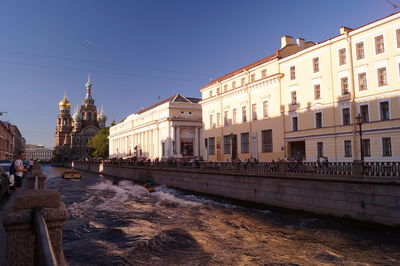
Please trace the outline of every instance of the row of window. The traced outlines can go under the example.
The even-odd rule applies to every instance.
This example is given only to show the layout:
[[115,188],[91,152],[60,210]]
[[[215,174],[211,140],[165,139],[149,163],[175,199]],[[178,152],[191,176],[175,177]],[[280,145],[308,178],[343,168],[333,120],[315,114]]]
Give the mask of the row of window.
[[[386,67],[384,67],[377,69],[378,86],[380,87],[388,85],[387,84],[387,78]],[[359,91],[362,91],[367,90],[367,77],[366,72],[358,73],[358,77]],[[348,95],[349,93],[349,88],[348,77],[342,77],[340,81],[341,81],[341,94],[344,95]],[[321,98],[321,89],[320,84],[315,84],[314,87],[314,99],[316,100]],[[298,103],[297,96],[297,92],[298,91],[295,90],[291,91],[291,104],[293,105],[297,105]],[[400,63],[399,65],[399,71],[400,69]]]
[[[379,103],[379,110],[380,118],[379,116],[380,121],[390,120],[390,110],[389,101],[382,101],[380,102]],[[367,104],[360,104],[360,114],[362,118],[362,123],[366,123],[370,122],[369,115],[369,105]],[[352,123],[351,120],[350,108],[348,107],[344,107],[346,108],[342,108],[342,125],[349,125]],[[316,112],[315,115],[315,128],[322,128],[323,126],[323,121],[322,112]],[[298,117],[296,116],[292,118],[292,130],[294,131],[298,131]]]
[[[375,42],[375,53],[376,55],[381,54],[385,52],[384,37],[383,35],[379,35],[374,38]],[[356,59],[359,60],[365,59],[364,42],[360,42],[355,44],[356,55]],[[343,65],[347,64],[346,48],[341,48],[343,49],[338,50],[339,65]],[[320,71],[319,61],[319,57],[312,58],[313,73],[316,73]],[[296,77],[296,71],[295,66],[291,66],[290,69],[290,79],[295,81]],[[399,28],[396,32],[397,48],[400,48],[400,30]]]
[[[221,89],[219,88],[216,89],[216,93],[217,95],[223,92],[229,91],[228,84],[224,84],[222,88],[223,88],[223,91],[219,90]],[[242,77],[240,80],[240,87],[244,86],[246,82],[246,77]],[[263,78],[267,77],[267,70],[265,69],[264,68],[261,72],[261,78]],[[256,73],[254,73],[250,75],[250,82],[252,82],[256,81]],[[231,89],[233,89],[237,88],[237,83],[236,81],[232,81],[231,84]],[[210,90],[209,93],[209,97],[212,97],[213,95],[213,90]]]
[[[392,155],[392,151],[391,138],[389,137],[385,137],[381,139],[382,149],[382,156],[387,157],[393,156]],[[371,146],[370,139],[363,139],[362,142],[362,146],[363,156],[366,157],[370,157],[371,155]],[[345,140],[344,143],[344,157],[352,157],[352,141],[350,140]],[[317,158],[321,158],[324,157],[324,153],[323,142],[317,142]]]
[[[262,130],[261,133],[261,151],[264,153],[273,152],[273,147],[272,130]],[[232,150],[233,152],[237,151],[237,135],[226,135],[223,139],[223,154],[232,154]],[[249,132],[240,133],[240,153],[244,154],[249,153],[250,139]],[[215,155],[215,137],[211,137],[205,140],[209,155]]]
[[[238,123],[237,118],[237,109],[235,108],[233,109],[232,110],[232,116],[230,120],[229,115],[229,111],[224,111],[223,124],[225,125],[229,125]],[[209,127],[212,128],[221,126],[221,113],[217,113],[216,116],[216,123],[215,125],[214,119],[214,115],[210,113],[209,122]],[[263,118],[268,118],[269,116],[269,108],[268,101],[263,101],[262,105],[263,111]],[[242,106],[241,112],[242,116],[242,118],[241,122],[246,122],[248,121],[247,114],[247,108],[246,106]],[[256,120],[258,119],[257,110],[257,104],[252,104],[252,120]]]

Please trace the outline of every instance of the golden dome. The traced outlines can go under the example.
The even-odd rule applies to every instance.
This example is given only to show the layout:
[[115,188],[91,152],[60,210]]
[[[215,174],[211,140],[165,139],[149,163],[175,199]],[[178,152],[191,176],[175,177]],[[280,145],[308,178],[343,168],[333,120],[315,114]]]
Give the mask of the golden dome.
[[65,107],[70,108],[71,106],[71,104],[65,96],[63,100],[59,102],[59,106],[61,107]]

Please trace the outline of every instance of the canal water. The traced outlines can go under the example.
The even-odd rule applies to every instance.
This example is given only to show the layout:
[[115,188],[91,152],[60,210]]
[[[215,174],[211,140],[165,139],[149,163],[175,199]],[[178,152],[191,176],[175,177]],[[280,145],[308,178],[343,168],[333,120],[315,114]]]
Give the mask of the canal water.
[[221,199],[196,195],[162,186],[156,187],[156,192],[150,193],[139,184],[131,181],[121,181],[119,186],[112,185],[113,179],[84,172],[81,180],[65,180],[60,177],[65,169],[43,166],[44,173],[48,176],[47,187],[58,189],[68,210],[68,219],[63,229],[63,246],[66,259],[70,265],[400,265],[400,232],[386,229],[369,228],[365,226],[329,218],[323,218],[302,214],[292,214],[240,205]]

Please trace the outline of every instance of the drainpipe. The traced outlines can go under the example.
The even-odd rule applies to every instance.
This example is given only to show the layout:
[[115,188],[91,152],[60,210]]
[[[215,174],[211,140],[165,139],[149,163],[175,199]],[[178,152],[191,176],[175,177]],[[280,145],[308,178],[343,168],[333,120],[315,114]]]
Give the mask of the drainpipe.
[[330,39],[329,44],[330,63],[331,64],[330,69],[331,84],[332,98],[333,117],[333,121],[334,125],[333,127],[334,133],[334,146],[335,160],[337,163],[337,149],[336,145],[337,137],[336,133],[337,131],[337,124],[335,108],[336,101],[335,100],[335,88],[333,78],[333,68],[332,49],[332,43]]
[[[282,131],[281,131],[283,135],[284,154],[284,157],[286,157],[287,151],[287,147],[285,137],[286,137],[285,124],[285,110],[283,106],[282,105],[282,86],[281,81],[284,76],[283,73],[282,75],[278,77],[279,87],[279,109],[281,114],[282,124]],[[278,73],[281,73],[279,59],[278,60]]]
[[[352,46],[351,37],[349,37],[349,32],[347,31],[346,30],[345,35],[347,43],[347,48],[349,52],[349,57],[350,57],[349,61],[350,75],[349,74],[350,82],[352,88],[351,93],[351,106],[352,104],[351,120],[353,127],[352,126],[353,140],[353,144],[354,142],[353,149],[353,157],[358,156],[358,154],[356,151],[356,145],[357,136],[356,138],[357,127],[355,122],[356,112],[355,91],[356,93],[355,87],[354,76],[353,59]],[[362,143],[359,143],[359,144],[361,148]]]

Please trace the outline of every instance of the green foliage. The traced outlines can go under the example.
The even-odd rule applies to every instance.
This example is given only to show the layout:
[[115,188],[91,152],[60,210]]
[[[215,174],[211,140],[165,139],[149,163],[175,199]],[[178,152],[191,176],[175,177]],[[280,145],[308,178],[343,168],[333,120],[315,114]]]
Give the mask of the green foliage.
[[109,142],[108,138],[109,134],[109,128],[107,127],[99,130],[99,131],[95,136],[90,139],[88,143],[88,148],[89,146],[91,156],[95,158],[107,158],[109,154]]

